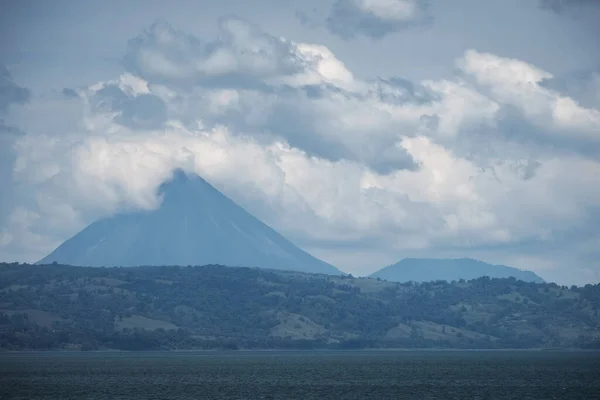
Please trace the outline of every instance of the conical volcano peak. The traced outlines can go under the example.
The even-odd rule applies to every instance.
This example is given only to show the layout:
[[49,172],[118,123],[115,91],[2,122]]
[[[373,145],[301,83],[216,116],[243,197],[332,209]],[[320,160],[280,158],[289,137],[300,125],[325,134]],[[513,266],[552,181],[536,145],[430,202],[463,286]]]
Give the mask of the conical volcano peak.
[[159,188],[157,193],[161,198],[161,206],[150,212],[123,213],[93,223],[60,246],[39,263],[51,263],[55,261],[63,264],[93,266],[185,265],[199,265],[214,264],[256,267],[333,274],[342,274],[336,268],[312,256],[296,246],[235,203],[198,175],[178,169]]
[[187,172],[181,169],[176,169],[170,178],[163,182],[159,187],[156,194],[161,197],[163,206],[176,204],[181,205],[186,203],[192,205],[194,201],[210,198],[227,199],[221,193],[205,180],[196,174]]
[[190,187],[194,182],[203,183],[208,183],[199,176],[195,174],[189,173],[182,169],[179,168],[174,170],[170,177],[161,184],[158,190],[159,194],[180,188]]
[[[188,182],[190,179],[190,175],[184,170],[180,168],[178,168],[173,171],[170,181],[176,183]],[[198,174],[195,176],[199,178]]]

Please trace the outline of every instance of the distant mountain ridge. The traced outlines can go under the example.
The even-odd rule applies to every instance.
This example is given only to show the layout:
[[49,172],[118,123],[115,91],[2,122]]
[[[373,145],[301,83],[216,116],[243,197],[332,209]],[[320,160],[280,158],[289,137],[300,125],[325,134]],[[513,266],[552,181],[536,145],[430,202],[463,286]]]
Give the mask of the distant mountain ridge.
[[160,207],[154,210],[123,213],[94,222],[66,241],[37,264],[56,263],[87,266],[195,265],[218,264],[232,266],[243,266],[328,274],[343,274],[336,267],[314,257],[296,246],[274,230],[250,214],[199,176],[186,174],[183,170],[176,170],[171,180],[162,184],[158,192],[163,198]]
[[395,264],[385,267],[370,275],[371,277],[384,279],[389,281],[404,282],[412,281],[415,282],[422,282],[438,280],[444,280],[449,281],[462,279],[469,280],[485,276],[492,278],[506,278],[513,277],[521,281],[541,283],[545,282],[543,279],[533,272],[502,265],[493,265],[481,261],[468,258],[454,259],[426,259],[406,258]]

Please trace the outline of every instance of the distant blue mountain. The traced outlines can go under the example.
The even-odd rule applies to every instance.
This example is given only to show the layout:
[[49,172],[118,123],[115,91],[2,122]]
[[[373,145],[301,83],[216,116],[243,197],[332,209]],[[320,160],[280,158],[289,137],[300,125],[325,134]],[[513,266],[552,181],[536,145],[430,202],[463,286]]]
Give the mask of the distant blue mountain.
[[297,247],[271,228],[257,219],[197,175],[188,175],[180,170],[176,170],[171,180],[161,185],[159,192],[163,199],[160,207],[155,210],[123,213],[93,223],[62,244],[50,254],[37,263],[42,264],[56,263],[85,266],[122,266],[195,265],[218,264],[232,266],[245,266],[339,275],[343,273],[331,265],[314,257]]
[[464,279],[466,280],[475,279],[483,276],[487,276],[491,278],[504,278],[513,277],[519,280],[530,282],[544,282],[544,280],[533,272],[521,270],[511,267],[500,265],[494,265],[468,258],[456,259],[422,259],[406,258],[397,263],[384,268],[370,275],[371,277],[384,279],[389,281],[402,282],[423,282],[437,280],[444,280],[448,281]]

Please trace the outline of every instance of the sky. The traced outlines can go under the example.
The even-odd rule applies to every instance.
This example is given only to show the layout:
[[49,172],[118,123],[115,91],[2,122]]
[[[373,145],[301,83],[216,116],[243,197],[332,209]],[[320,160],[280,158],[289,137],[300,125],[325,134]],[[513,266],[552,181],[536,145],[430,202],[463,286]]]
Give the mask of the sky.
[[250,212],[307,251],[349,273],[363,276],[406,257],[452,258],[465,257],[532,270],[547,280],[576,285],[600,282],[600,23],[600,0],[331,0],[111,1],[104,2],[4,0],[0,6],[0,261],[35,262],[92,221],[123,211],[157,208],[156,188],[178,168],[197,173]]

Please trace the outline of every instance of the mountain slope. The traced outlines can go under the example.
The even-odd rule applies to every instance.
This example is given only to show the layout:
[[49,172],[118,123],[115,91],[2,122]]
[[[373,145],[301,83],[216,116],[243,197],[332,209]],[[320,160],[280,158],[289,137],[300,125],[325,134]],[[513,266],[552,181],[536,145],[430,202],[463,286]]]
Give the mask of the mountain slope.
[[370,278],[307,274],[297,272],[216,266],[178,267],[91,268],[56,265],[36,266],[0,263],[0,358],[2,349],[97,349],[148,350],[232,348],[304,348],[319,347],[342,348],[373,347],[487,348],[600,347],[600,284],[577,288],[544,283],[538,284],[509,279],[482,278],[462,283],[434,282],[407,284],[380,281]]
[[511,277],[528,282],[535,282],[540,283],[545,281],[533,272],[520,270],[516,268],[500,265],[493,265],[480,261],[466,258],[460,259],[416,259],[406,258],[397,263],[384,268],[370,275],[371,277],[385,279],[390,281],[403,282],[413,281],[420,282],[439,280],[444,280],[449,281],[463,279],[468,280],[486,276],[493,278],[506,278]]
[[98,266],[187,265],[219,264],[233,266],[245,266],[330,274],[341,274],[336,268],[314,257],[297,247],[282,236],[247,212],[200,177],[187,175],[178,169],[171,180],[160,186],[159,193],[163,198],[160,208],[155,210],[119,214],[93,223],[65,242],[37,264],[48,264],[54,262],[73,265]]

